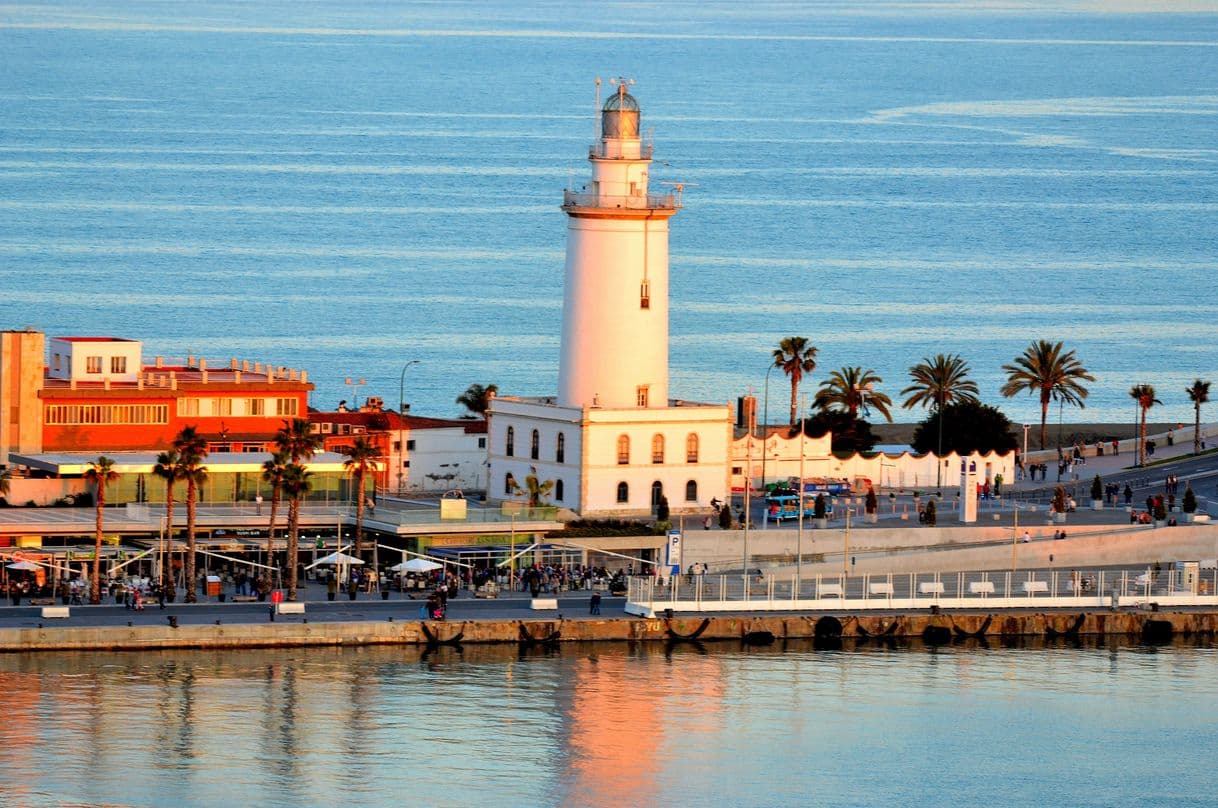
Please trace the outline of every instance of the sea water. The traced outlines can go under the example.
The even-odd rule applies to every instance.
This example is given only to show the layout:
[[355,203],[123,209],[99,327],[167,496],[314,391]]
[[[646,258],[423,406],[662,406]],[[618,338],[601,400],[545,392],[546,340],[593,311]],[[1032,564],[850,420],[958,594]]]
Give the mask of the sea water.
[[75,804],[145,806],[304,805],[691,806],[865,805],[870,806],[1212,806],[1218,802],[1213,766],[1218,740],[1213,728],[1218,657],[1210,644],[1140,647],[1113,644],[982,646],[970,642],[947,648],[864,646],[837,652],[813,650],[806,642],[749,651],[729,642],[695,646],[566,644],[552,653],[473,645],[426,654],[415,648],[258,650],[237,652],[4,655],[0,661],[0,803],[27,806]]
[[[594,135],[594,76],[629,78],[655,149],[653,191],[684,183],[684,208],[672,223],[672,394],[690,400],[725,401],[764,385],[770,352],[782,336],[805,335],[820,350],[810,389],[832,368],[874,367],[893,399],[923,356],[955,351],[970,362],[983,396],[1019,422],[1040,419],[1035,398],[1000,399],[1001,368],[1035,339],[1062,340],[1097,378],[1085,411],[1065,410],[1065,420],[1133,421],[1132,383],[1153,383],[1163,402],[1151,419],[1192,421],[1184,389],[1195,377],[1218,377],[1214,275],[1218,265],[1218,8],[1213,2],[1147,3],[664,2],[212,2],[200,4],[65,0],[0,8],[0,328],[35,326],[51,335],[110,334],[143,340],[146,355],[236,357],[308,369],[317,408],[376,394],[396,408],[399,392],[423,415],[456,415],[455,397],[471,383],[496,384],[505,395],[556,392],[565,234],[561,189],[587,181],[586,150]],[[783,410],[785,379],[775,374],[770,413]]]

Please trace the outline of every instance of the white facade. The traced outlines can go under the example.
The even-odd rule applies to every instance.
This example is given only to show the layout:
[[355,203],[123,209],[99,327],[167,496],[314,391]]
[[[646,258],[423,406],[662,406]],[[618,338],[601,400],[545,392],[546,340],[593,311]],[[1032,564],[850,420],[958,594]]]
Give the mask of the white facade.
[[[930,490],[940,485],[945,490],[959,486],[960,457],[954,453],[942,457],[942,471],[936,468],[937,460],[933,454],[919,455],[904,453],[898,455],[878,454],[872,456],[857,454],[845,459],[832,455],[830,434],[815,438],[789,437],[776,432],[763,440],[758,436],[742,436],[731,441],[731,490],[743,491],[748,478],[754,490],[762,490],[764,485],[799,476],[801,444],[804,455],[803,477],[819,477],[850,481],[851,485],[862,486],[869,482],[878,490]],[[995,453],[967,455],[968,462],[976,464],[977,483],[993,483],[1000,474],[1005,483],[1014,483],[1015,452],[1004,454]]]
[[136,383],[140,375],[142,343],[134,340],[106,337],[102,338],[82,337],[59,337],[48,340],[49,365],[48,378],[63,380]]
[[687,403],[660,409],[565,408],[540,399],[496,398],[489,430],[489,499],[518,500],[507,477],[522,485],[528,474],[556,483],[548,499],[554,504],[591,516],[636,516],[653,514],[661,494],[667,498],[671,514],[707,512],[712,499],[725,501],[727,493],[727,448],[730,441],[729,408],[725,405]]
[[[405,491],[443,491],[453,489],[481,489],[486,482],[487,435],[483,433],[471,433],[459,426],[444,428],[411,429],[404,432],[408,447],[404,455],[390,460],[390,469],[394,467],[394,459],[403,464],[403,485]],[[397,480],[391,480],[389,485],[394,485]]]

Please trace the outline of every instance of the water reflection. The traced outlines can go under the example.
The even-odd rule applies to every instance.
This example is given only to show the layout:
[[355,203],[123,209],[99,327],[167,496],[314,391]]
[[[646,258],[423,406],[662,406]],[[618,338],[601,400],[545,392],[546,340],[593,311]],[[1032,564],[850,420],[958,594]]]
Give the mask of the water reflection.
[[[1164,762],[1139,788],[1166,777],[1199,778],[1182,758],[1218,750],[1204,723],[1218,702],[1209,685],[1218,671],[1214,643],[1196,637],[1153,648],[1068,636],[1052,640],[956,638],[946,646],[877,636],[842,640],[831,650],[800,639],[743,649],[738,642],[535,646],[274,650],[206,653],[72,654],[0,656],[0,786],[8,803],[226,804],[271,801],[316,804],[340,801],[433,803],[473,794],[507,805],[791,804],[814,790],[824,801],[850,802],[861,766],[874,792],[902,804],[931,794],[923,779],[878,778],[878,772],[904,770],[910,750],[934,747],[937,755],[977,755],[996,776],[1022,776],[1041,765],[1046,786],[1073,755],[1097,755],[1087,738],[1108,735],[1096,766],[1130,754],[1165,731],[1190,733],[1190,748],[1156,747]],[[1085,793],[1067,785],[1062,801],[1087,802]],[[1039,750],[1051,744],[1063,763],[1046,764]],[[961,781],[962,801],[984,797]]]

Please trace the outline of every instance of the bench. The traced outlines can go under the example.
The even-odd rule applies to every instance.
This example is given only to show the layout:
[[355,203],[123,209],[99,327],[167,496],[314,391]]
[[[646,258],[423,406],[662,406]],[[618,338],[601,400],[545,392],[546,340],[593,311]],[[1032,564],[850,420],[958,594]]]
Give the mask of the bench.
[[532,598],[530,608],[533,610],[558,610],[558,600],[555,598]]
[[476,592],[473,596],[477,599],[497,599],[499,593],[491,591],[483,591],[481,592]]
[[281,602],[275,605],[276,613],[281,615],[286,614],[305,614],[305,604],[302,602]]
[[1048,583],[1045,581],[1034,580],[1032,581],[1026,581],[1022,583],[1022,589],[1026,594],[1031,595],[1038,593],[1048,593]]
[[944,583],[940,582],[920,582],[918,589],[921,594],[943,595],[945,591]]
[[831,597],[844,598],[843,587],[839,584],[821,584],[818,590],[817,595],[822,598],[827,597]]
[[969,583],[969,590],[970,594],[991,595],[995,593],[995,587],[993,581],[975,581]]
[[230,600],[235,603],[242,603],[257,602],[258,600],[257,596],[243,595],[232,596]]
[[70,610],[68,606],[52,606],[48,605],[41,608],[41,616],[44,618],[70,618]]
[[31,606],[52,606],[56,604],[56,600],[53,598],[36,598],[28,600]]
[[869,583],[869,595],[883,595],[891,598],[894,593],[894,589],[893,584],[886,582],[880,583]]

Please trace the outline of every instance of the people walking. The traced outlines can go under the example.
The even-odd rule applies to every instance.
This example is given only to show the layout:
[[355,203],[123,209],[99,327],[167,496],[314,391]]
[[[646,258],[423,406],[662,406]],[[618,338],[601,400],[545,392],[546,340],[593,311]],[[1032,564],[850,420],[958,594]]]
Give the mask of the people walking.
[[600,591],[594,591],[590,599],[590,615],[601,615],[601,605],[602,597]]

